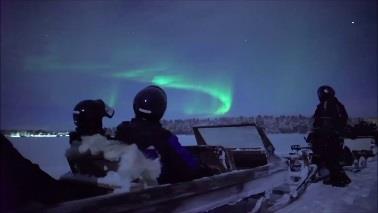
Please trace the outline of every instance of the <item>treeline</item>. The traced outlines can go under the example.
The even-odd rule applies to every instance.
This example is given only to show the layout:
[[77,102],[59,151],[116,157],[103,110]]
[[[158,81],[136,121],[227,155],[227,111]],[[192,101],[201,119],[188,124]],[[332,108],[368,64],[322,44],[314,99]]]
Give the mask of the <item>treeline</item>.
[[[192,126],[213,125],[220,125],[241,124],[254,123],[264,128],[266,132],[271,134],[280,133],[306,133],[311,129],[312,125],[312,121],[311,117],[301,116],[303,115],[289,116],[263,116],[260,115],[256,116],[251,116],[227,117],[213,118],[199,119],[195,118],[191,119],[162,120],[162,125],[171,131],[176,134],[193,134]],[[17,134],[21,136],[40,135],[52,134],[60,136],[64,136],[68,134],[68,131],[56,131],[34,130],[2,130],[1,132],[5,135],[12,135]],[[352,125],[365,121],[369,123],[377,124],[378,122],[377,118],[367,119],[357,118],[353,118],[348,122]],[[114,132],[115,128],[112,129]]]
[[191,119],[163,120],[162,124],[164,127],[177,134],[193,134],[192,126],[211,125],[222,125],[239,124],[254,123],[264,128],[269,133],[306,133],[311,127],[312,122],[310,118],[301,115],[295,116],[263,116],[259,115],[255,117],[247,117],[243,116],[237,117],[230,117],[198,119]]
[[[256,116],[252,116],[248,117],[244,116],[236,117],[229,117],[198,119],[188,119],[166,120],[162,120],[162,124],[163,126],[176,134],[193,134],[192,126],[213,125],[222,125],[239,124],[254,123],[264,128],[266,132],[271,134],[280,133],[300,133],[304,134],[311,130],[313,121],[311,117],[307,117],[302,115],[288,116],[265,116],[260,115]],[[349,122],[350,125],[353,125],[365,120],[370,121],[368,122],[376,123],[377,119],[373,119],[352,118]]]

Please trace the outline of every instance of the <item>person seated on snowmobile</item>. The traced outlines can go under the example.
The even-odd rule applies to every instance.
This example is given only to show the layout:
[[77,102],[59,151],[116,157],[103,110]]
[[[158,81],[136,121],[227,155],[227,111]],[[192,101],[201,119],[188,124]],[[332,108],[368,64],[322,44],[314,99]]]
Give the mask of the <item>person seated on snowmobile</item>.
[[116,170],[118,166],[117,162],[105,161],[101,153],[94,155],[88,152],[83,153],[78,150],[82,144],[82,137],[92,136],[97,134],[105,137],[109,139],[109,135],[106,134],[106,130],[103,128],[102,119],[104,117],[112,118],[114,114],[114,109],[106,105],[104,101],[100,100],[83,100],[74,107],[73,114],[74,125],[76,126],[75,131],[69,133],[69,138],[70,148],[66,152],[66,157],[73,173],[92,175],[96,177],[103,177],[108,173],[104,169],[104,163],[106,163],[106,167],[112,170]]
[[[106,105],[102,100],[84,100],[76,105],[73,112],[73,117],[76,127],[76,131],[70,133],[70,147],[66,152],[66,156],[73,173],[90,176],[98,178],[109,176],[113,177],[117,176],[121,180],[116,183],[102,182],[106,184],[125,186],[130,187],[130,182],[138,179],[149,185],[153,185],[157,183],[156,179],[160,174],[160,164],[159,159],[155,160],[150,160],[139,150],[135,144],[131,145],[125,144],[110,137],[102,127],[102,118],[106,116],[110,118],[114,115],[114,110]],[[103,179],[96,179],[98,181]]]
[[351,182],[349,178],[343,170],[340,161],[342,159],[343,149],[343,140],[342,136],[348,120],[348,115],[344,106],[335,96],[335,92],[332,87],[325,85],[318,88],[317,94],[320,102],[317,107],[313,116],[314,121],[313,124],[313,130],[309,137],[314,154],[314,160],[320,168],[324,165],[330,172],[329,178],[325,179],[324,184],[331,184],[335,186],[345,186]]
[[110,192],[108,189],[90,185],[83,185],[68,181],[58,180],[55,179],[42,170],[38,165],[23,157],[12,144],[4,135],[0,134],[0,162],[1,166],[0,179],[0,212],[42,212],[43,208],[62,202],[105,194]]
[[[167,97],[165,92],[162,88],[152,85],[146,87],[137,93],[133,102],[133,108],[135,116],[132,120],[123,122],[117,127],[115,138],[129,144],[134,142],[139,148],[147,153],[152,157],[159,155],[162,166],[161,174],[158,179],[159,184],[182,182],[183,181],[188,181],[198,177],[199,171],[199,162],[194,156],[179,143],[178,137],[166,129],[162,127],[160,121],[166,111],[167,103]],[[155,149],[157,152],[153,153]]]

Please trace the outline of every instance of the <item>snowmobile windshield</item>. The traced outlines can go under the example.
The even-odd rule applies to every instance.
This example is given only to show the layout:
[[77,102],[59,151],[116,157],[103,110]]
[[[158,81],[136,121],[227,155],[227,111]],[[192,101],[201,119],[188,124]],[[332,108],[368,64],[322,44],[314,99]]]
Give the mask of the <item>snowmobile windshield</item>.
[[199,134],[200,134],[204,141],[208,145],[220,145],[227,148],[264,148],[264,144],[258,130],[257,130],[256,126],[248,125],[242,126],[221,126],[199,127],[198,130]]

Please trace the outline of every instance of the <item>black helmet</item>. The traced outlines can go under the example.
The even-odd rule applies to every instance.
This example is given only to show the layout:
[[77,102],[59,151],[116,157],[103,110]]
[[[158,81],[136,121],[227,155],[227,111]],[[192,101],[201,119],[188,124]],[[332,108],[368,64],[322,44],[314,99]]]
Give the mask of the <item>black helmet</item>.
[[91,133],[97,133],[102,131],[102,118],[105,116],[111,118],[114,114],[114,109],[106,105],[103,100],[84,100],[80,102],[74,107],[73,114],[73,118],[74,122],[77,127],[77,130],[80,130],[84,132]]
[[319,100],[321,101],[325,101],[330,99],[331,98],[335,97],[335,92],[333,88],[327,85],[322,85],[324,86],[319,87],[317,92]]
[[158,121],[161,119],[166,109],[167,105],[167,98],[166,94],[163,89],[157,86],[152,85],[145,88],[138,92],[134,99],[133,106],[136,118],[141,118],[149,120]]

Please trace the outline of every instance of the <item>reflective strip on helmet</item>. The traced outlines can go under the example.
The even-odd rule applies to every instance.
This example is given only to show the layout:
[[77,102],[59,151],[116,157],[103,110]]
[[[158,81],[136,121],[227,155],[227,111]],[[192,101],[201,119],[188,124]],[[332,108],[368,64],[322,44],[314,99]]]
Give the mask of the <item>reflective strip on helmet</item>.
[[151,114],[152,112],[152,111],[141,108],[139,108],[138,111],[148,114]]
[[80,114],[80,111],[78,111],[74,110],[73,113],[74,114]]

